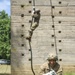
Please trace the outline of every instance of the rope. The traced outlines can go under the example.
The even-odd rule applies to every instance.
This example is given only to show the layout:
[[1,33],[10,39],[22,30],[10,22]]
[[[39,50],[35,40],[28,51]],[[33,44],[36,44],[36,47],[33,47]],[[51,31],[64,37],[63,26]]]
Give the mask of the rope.
[[[56,55],[58,56],[57,50],[57,46],[56,39],[55,28],[54,19],[52,17],[52,21],[54,28],[53,27],[54,32],[54,36],[55,44]],[[52,5],[52,0],[50,0],[51,10],[51,16],[53,16],[53,12]]]
[[33,75],[35,75],[35,73],[33,67],[33,59],[32,54],[33,56],[32,52],[31,41],[29,41],[29,43],[31,54],[31,69],[33,73]]
[[[35,73],[33,67],[33,58],[32,54],[33,56],[32,52],[33,54],[31,44],[31,40],[30,38],[29,43],[31,55],[31,69],[33,73],[33,75],[35,75]],[[35,0],[33,0],[33,11],[35,11]],[[34,18],[32,16],[32,19],[30,27],[31,29],[33,22]]]
[[35,6],[35,0],[33,0],[33,6]]
[[[35,11],[35,0],[33,0],[33,11]],[[32,16],[32,21],[30,27],[31,28],[34,18]]]

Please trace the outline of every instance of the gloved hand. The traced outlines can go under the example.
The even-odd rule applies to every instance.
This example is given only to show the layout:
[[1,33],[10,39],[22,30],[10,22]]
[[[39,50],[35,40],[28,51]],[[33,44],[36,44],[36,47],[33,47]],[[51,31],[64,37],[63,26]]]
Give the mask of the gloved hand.
[[51,70],[51,71],[45,74],[42,75],[57,75],[55,71],[53,70]]

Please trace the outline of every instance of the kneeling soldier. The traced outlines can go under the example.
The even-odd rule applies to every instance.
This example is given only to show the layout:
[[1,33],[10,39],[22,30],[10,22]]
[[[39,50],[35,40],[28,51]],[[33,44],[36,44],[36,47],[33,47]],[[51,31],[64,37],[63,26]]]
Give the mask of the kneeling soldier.
[[47,60],[49,60],[41,66],[41,70],[40,75],[46,74],[47,73],[51,71],[52,71],[52,68],[56,73],[58,75],[62,75],[62,67],[57,63],[58,57],[54,54],[49,54],[49,56]]

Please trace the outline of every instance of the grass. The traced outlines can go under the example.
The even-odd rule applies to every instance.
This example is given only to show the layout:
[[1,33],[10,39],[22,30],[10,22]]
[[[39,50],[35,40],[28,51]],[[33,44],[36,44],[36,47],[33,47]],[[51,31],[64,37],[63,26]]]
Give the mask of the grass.
[[[9,65],[0,65],[0,75],[11,75],[11,66]],[[75,75],[75,72],[72,72],[68,70],[70,72],[64,72],[63,75]]]
[[10,65],[0,65],[0,75],[7,75],[11,74],[11,69]]
[[1,75],[12,75],[10,74],[0,74]]
[[75,72],[67,72],[62,75],[75,75]]

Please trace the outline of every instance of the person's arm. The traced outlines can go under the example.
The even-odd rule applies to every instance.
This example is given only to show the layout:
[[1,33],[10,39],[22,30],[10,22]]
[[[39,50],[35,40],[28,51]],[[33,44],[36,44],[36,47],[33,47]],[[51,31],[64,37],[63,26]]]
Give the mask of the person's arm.
[[40,75],[41,75],[45,74],[46,70],[45,63],[44,64],[40,66]]
[[40,75],[43,75],[45,72],[45,68],[42,68],[40,71]]
[[63,75],[62,72],[63,71],[61,71],[56,74],[58,75]]
[[63,68],[61,66],[59,70],[57,73],[57,75],[63,75]]

